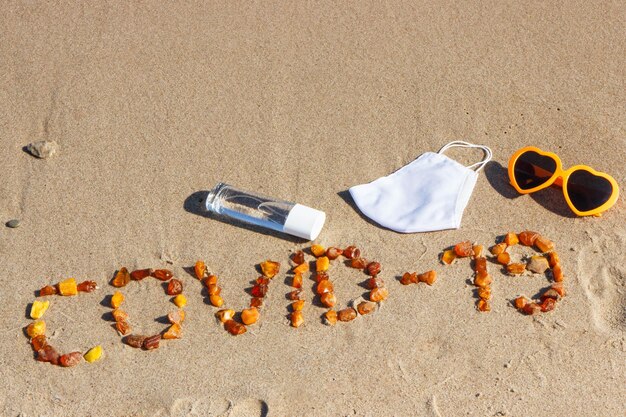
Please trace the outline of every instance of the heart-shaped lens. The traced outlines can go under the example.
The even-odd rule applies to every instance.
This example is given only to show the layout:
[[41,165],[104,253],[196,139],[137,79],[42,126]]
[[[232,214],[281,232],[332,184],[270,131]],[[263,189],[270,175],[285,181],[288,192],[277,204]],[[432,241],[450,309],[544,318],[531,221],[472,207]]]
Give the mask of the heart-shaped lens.
[[541,185],[548,181],[556,171],[557,165],[556,161],[551,157],[542,155],[533,151],[527,151],[520,155],[517,159],[514,166],[514,176],[518,186],[523,190],[527,190],[532,189]]
[[581,212],[585,212],[596,209],[608,201],[613,193],[613,187],[610,181],[603,177],[595,175],[588,171],[580,169],[571,173],[567,181],[567,185],[566,189],[571,202],[576,209]]

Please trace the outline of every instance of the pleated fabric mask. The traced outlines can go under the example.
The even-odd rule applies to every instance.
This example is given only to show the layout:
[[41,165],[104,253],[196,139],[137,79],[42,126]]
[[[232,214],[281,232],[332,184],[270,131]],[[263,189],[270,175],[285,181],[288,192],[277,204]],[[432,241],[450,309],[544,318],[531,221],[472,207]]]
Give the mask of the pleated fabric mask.
[[[401,233],[425,232],[449,229],[455,229],[460,227],[463,213],[478,178],[478,174],[492,158],[492,152],[487,146],[477,145],[462,141],[453,141],[441,148],[438,153],[426,152],[410,163],[393,173],[369,183],[351,187],[349,191],[356,204],[364,215],[382,226]],[[483,160],[467,167],[446,156],[444,152],[452,147],[473,148],[483,149],[485,155]]]

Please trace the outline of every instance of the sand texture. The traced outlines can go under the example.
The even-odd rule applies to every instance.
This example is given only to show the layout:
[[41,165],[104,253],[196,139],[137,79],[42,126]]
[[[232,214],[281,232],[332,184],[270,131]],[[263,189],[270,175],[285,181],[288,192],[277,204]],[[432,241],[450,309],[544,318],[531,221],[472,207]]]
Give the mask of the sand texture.
[[[0,21],[0,220],[21,219],[19,228],[0,227],[0,415],[5,416],[523,416],[622,416],[626,414],[626,233],[623,191],[616,205],[601,218],[574,218],[557,187],[520,197],[508,183],[505,168],[514,150],[530,144],[559,153],[566,167],[582,163],[611,174],[626,189],[626,6],[623,1],[437,1],[431,2],[108,2],[4,1]],[[391,297],[377,313],[350,323],[328,328],[321,323],[322,308],[308,303],[303,328],[288,327],[285,272],[274,280],[259,324],[240,337],[229,336],[215,320],[200,283],[184,270],[200,258],[220,277],[226,305],[239,310],[249,302],[249,282],[258,276],[254,264],[271,257],[287,265],[289,253],[309,243],[207,217],[198,209],[207,190],[222,181],[324,210],[329,217],[318,241],[326,245],[358,244],[366,258],[380,260]],[[403,235],[378,227],[356,211],[346,189],[393,172],[422,153],[459,139],[491,146],[495,158],[480,176],[459,230]],[[441,250],[464,239],[491,245],[499,234],[532,229],[553,239],[561,255],[568,294],[553,312],[533,317],[521,315],[510,304],[518,294],[533,296],[550,283],[544,276],[507,277],[492,263],[493,311],[477,313],[468,261],[445,267],[437,261]],[[119,268],[170,267],[184,283],[188,301],[184,338],[147,353],[125,346],[106,319],[113,272]],[[103,360],[67,369],[37,362],[22,329],[30,322],[25,310],[39,288],[69,277],[97,280],[100,290],[72,298],[53,297],[46,318],[51,343],[66,352],[103,345]],[[126,309],[137,332],[156,333],[166,327],[157,319],[174,308],[154,279],[128,285]],[[363,275],[337,264],[331,269],[340,305],[363,293]],[[435,285],[402,286],[396,278],[404,272],[431,270],[440,274]],[[60,150],[49,159],[37,159],[23,150],[27,144],[42,140],[57,141]],[[448,155],[466,164],[478,161],[481,152],[454,150]],[[529,248],[517,248],[516,256],[532,254]],[[313,298],[307,274],[307,298]]]

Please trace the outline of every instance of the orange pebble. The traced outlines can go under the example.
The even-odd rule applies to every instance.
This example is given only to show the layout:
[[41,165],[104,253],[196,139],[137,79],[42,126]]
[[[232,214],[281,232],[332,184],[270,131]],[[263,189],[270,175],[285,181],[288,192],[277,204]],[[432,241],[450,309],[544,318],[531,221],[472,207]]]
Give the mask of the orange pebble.
[[508,265],[510,262],[510,257],[509,253],[505,252],[503,252],[498,255],[497,256],[497,262],[503,265]]
[[556,264],[552,269],[552,274],[555,282],[561,282],[564,280],[564,276],[560,264]]
[[291,326],[297,328],[301,326],[304,322],[302,311],[295,311],[290,314],[290,316]]
[[455,250],[447,250],[442,253],[441,260],[441,262],[447,265],[450,265],[456,259],[456,255],[454,251]]
[[249,325],[253,324],[257,322],[259,317],[259,312],[257,308],[253,307],[250,308],[242,310],[241,315],[241,320],[245,325]]
[[323,305],[327,307],[332,307],[336,304],[337,300],[335,295],[332,293],[325,293],[321,295],[320,300]]
[[467,257],[472,255],[473,253],[473,249],[472,251],[473,246],[471,242],[469,241],[463,241],[465,242],[461,242],[454,246],[454,251],[457,257]]
[[388,297],[388,292],[387,288],[383,287],[381,288],[376,288],[370,291],[369,297],[371,301],[376,302],[385,301]]
[[196,276],[199,280],[203,279],[207,271],[207,269],[206,265],[203,261],[199,260],[195,263],[194,270]]

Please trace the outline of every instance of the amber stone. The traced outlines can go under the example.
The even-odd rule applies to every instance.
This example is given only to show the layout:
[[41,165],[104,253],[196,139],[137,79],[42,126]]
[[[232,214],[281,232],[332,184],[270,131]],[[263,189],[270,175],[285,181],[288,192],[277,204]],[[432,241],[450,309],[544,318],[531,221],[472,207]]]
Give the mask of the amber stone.
[[127,269],[128,268],[123,267],[119,270],[118,270],[113,279],[111,282],[112,285],[116,287],[123,287],[127,285],[130,281],[130,275]]
[[197,279],[201,280],[205,277],[207,270],[206,264],[203,261],[199,260],[195,263],[194,268],[194,272],[197,278]]
[[130,326],[128,322],[124,320],[119,320],[121,321],[116,321],[116,322],[115,326],[117,330],[122,336],[126,335],[131,332],[129,331],[131,330]]
[[376,308],[377,304],[373,302],[369,301],[362,301],[357,305],[357,309],[358,313],[362,315],[366,315],[372,313]]
[[305,297],[304,291],[301,289],[297,289],[293,291],[292,290],[289,294],[288,292],[287,298],[291,300],[303,300]]
[[357,312],[354,308],[350,307],[348,307],[337,312],[337,317],[340,321],[347,322],[354,320],[357,316]]
[[553,249],[555,245],[554,244],[553,242],[546,238],[542,236],[540,236],[535,239],[534,244],[537,249],[541,252],[544,253],[549,251]]
[[36,352],[40,350],[45,346],[47,345],[47,339],[45,335],[37,335],[31,339],[31,344],[34,351]]
[[316,289],[316,294],[321,295],[326,293],[330,293],[334,292],[334,286],[330,280],[322,280],[317,284]]
[[183,291],[183,285],[181,281],[177,279],[173,278],[169,282],[167,286],[166,293],[171,296],[181,294]]
[[[418,281],[417,277],[417,273],[413,272],[414,273],[405,272],[401,278],[400,283],[404,285],[408,285],[412,283],[417,283]],[[378,287],[373,287],[376,288]]]
[[366,259],[362,258],[355,258],[351,259],[350,265],[352,268],[359,269],[363,269],[367,266],[368,262]]
[[497,256],[504,252],[507,248],[507,244],[505,243],[500,243],[495,245],[490,248],[490,253],[491,251],[492,255]]
[[487,261],[485,257],[476,257],[473,264],[473,268],[475,272],[486,272],[487,270]]
[[265,296],[267,292],[268,288],[268,286],[266,285],[260,284],[256,284],[252,287],[251,291],[251,295],[254,297],[259,297],[261,298]]
[[522,244],[528,246],[532,246],[535,242],[536,239],[540,236],[537,232],[529,231],[523,231],[518,235],[519,241]]
[[349,246],[343,250],[343,256],[344,256],[349,259],[354,259],[359,258],[361,253],[359,249],[355,246]]
[[180,339],[182,336],[182,327],[177,323],[173,323],[163,334],[162,338],[165,339]]
[[43,362],[48,362],[55,365],[59,364],[59,358],[60,356],[56,349],[50,345],[47,344],[37,351],[37,360]]
[[526,269],[526,265],[521,263],[512,263],[506,266],[506,268],[508,273],[512,275],[519,275],[523,273]]
[[221,293],[221,289],[218,285],[214,284],[212,284],[208,286],[207,289],[209,295],[220,295]]
[[[384,280],[382,278],[378,277],[371,277],[367,280],[366,285],[368,289],[380,288],[385,286]],[[415,278],[416,280],[416,275]]]
[[318,258],[324,255],[326,251],[326,248],[323,246],[319,244],[313,244],[310,248],[312,254],[317,258]]
[[478,287],[483,288],[487,287],[491,284],[492,280],[489,274],[487,273],[477,273],[474,279],[474,285]]
[[320,300],[323,305],[327,307],[332,307],[336,304],[337,300],[335,295],[332,293],[328,292],[321,295]]
[[174,324],[180,324],[184,321],[185,317],[185,312],[182,310],[176,310],[178,311],[169,312],[167,316],[169,323]]
[[172,271],[165,269],[158,269],[153,271],[152,276],[162,281],[166,281],[172,278],[174,276],[173,275]]
[[140,348],[142,347],[145,340],[146,340],[147,336],[141,335],[132,335],[132,334],[123,338],[123,343],[124,343],[134,348]]
[[430,286],[433,285],[436,280],[437,276],[436,272],[433,270],[431,270],[424,273],[418,275],[417,278],[419,282],[423,282]]
[[306,300],[298,300],[291,303],[291,307],[292,311],[302,311],[306,302],[304,301]]
[[97,285],[95,281],[84,281],[77,285],[77,290],[80,292],[84,292],[89,293],[97,289]]
[[526,297],[522,296],[519,296],[521,297],[517,297],[514,301],[514,304],[516,308],[521,310],[522,309],[528,304],[528,300]]
[[270,278],[270,279],[276,276],[278,273],[280,269],[280,263],[275,261],[267,260],[260,264],[261,269],[264,276]]
[[375,262],[370,262],[366,267],[367,274],[371,276],[375,276],[379,274],[381,270],[381,264],[378,262],[373,261]]
[[510,254],[506,252],[503,252],[497,255],[497,262],[505,266],[509,264],[510,260]]
[[330,260],[334,260],[340,256],[341,254],[342,256],[343,251],[342,249],[335,247],[329,247],[326,251],[326,255]]
[[541,310],[541,306],[534,302],[530,302],[525,305],[521,309],[521,311],[525,314],[529,315],[533,315],[540,312]]
[[295,275],[292,279],[292,284],[291,286],[295,288],[301,288],[303,279],[302,280],[302,275],[298,274],[299,275]]
[[504,244],[505,242],[507,246],[513,246],[519,243],[519,241],[518,237],[515,233],[511,232],[510,232],[506,234],[504,238]]
[[337,312],[334,310],[329,310],[323,315],[325,324],[329,325],[333,325],[336,324],[337,320]]
[[299,250],[300,251],[297,251],[292,255],[292,259],[295,264],[298,265],[303,264],[305,260],[305,255],[303,251]]
[[57,289],[55,286],[51,286],[49,285],[40,289],[39,294],[39,296],[45,296],[57,294]]
[[263,276],[259,277],[258,277],[255,282],[256,284],[265,285],[269,285],[271,281],[271,279]]
[[302,312],[303,311],[293,311],[290,315],[290,317],[291,325],[296,328],[300,327],[304,322],[304,318]]
[[146,338],[144,339],[142,347],[146,350],[152,350],[158,348],[160,343],[161,337],[160,333]]
[[233,335],[239,335],[243,334],[247,331],[246,327],[242,324],[237,322],[236,321],[231,319],[232,320],[225,321],[224,326],[227,331]]
[[480,299],[489,300],[491,299],[491,291],[490,287],[487,287],[483,288],[478,288],[477,293]]
[[554,310],[556,308],[556,304],[557,300],[553,298],[545,298],[540,305],[541,310],[542,312],[546,312]]
[[465,241],[459,243],[454,246],[454,251],[457,257],[467,257],[472,255],[473,253],[473,246],[471,242],[469,241]]
[[329,276],[327,272],[317,272],[314,279],[315,279],[315,282],[319,283],[320,281],[329,279]]
[[112,314],[114,319],[116,322],[125,321],[128,319],[129,315],[124,311],[118,308],[118,309],[113,310]]
[[241,315],[241,321],[246,325],[250,325],[256,323],[260,315],[258,309],[254,307],[253,307],[246,309],[242,310]]
[[387,288],[383,287],[381,288],[376,288],[370,291],[369,297],[371,301],[376,302],[385,301],[388,297],[388,292]]
[[562,269],[560,265],[561,264],[557,264],[553,267],[552,268],[552,272],[553,278],[555,282],[562,282],[564,279],[564,277]]
[[441,258],[442,263],[449,265],[456,259],[456,255],[454,251],[455,250],[447,250],[442,253]]
[[130,276],[132,280],[138,280],[136,281],[142,280],[148,277],[152,274],[153,270],[148,268],[149,269],[143,269],[135,270],[130,273]]
[[72,353],[65,354],[61,356],[60,355],[59,361],[60,365],[64,367],[71,367],[76,365],[81,362],[82,358],[82,353],[80,352],[70,352]]
[[490,305],[489,302],[484,299],[480,299],[477,303],[477,309],[482,312],[487,312],[491,311]]

